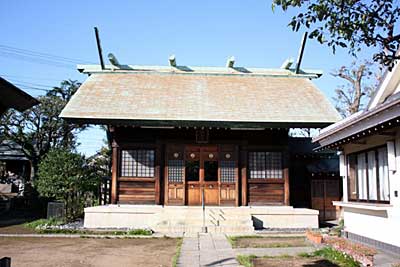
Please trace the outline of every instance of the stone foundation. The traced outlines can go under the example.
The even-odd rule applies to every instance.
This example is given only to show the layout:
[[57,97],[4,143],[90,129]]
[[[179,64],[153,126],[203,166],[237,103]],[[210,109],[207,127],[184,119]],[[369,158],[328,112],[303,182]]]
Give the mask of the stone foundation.
[[86,208],[85,213],[84,228],[149,228],[157,232],[201,232],[204,225],[209,232],[240,233],[252,233],[256,229],[297,229],[318,228],[318,211],[307,209],[297,209],[287,206],[227,207],[206,207],[203,219],[203,211],[201,207],[181,206],[131,205],[108,205]]

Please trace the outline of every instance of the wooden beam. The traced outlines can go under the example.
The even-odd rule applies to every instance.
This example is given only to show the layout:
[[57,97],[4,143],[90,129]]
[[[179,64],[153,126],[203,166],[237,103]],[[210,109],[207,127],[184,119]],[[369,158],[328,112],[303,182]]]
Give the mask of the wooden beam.
[[111,202],[112,204],[116,204],[117,202],[117,187],[118,187],[117,183],[117,179],[118,161],[118,148],[117,146],[113,146],[112,149],[112,172],[111,191]]
[[239,195],[240,197],[240,189],[239,184],[240,186],[239,176],[240,178],[239,171],[239,150],[237,145],[236,144],[234,150],[235,164],[235,174],[237,178],[236,180],[235,187],[236,192],[235,195],[235,206],[237,206],[237,208],[240,204]]
[[161,161],[161,157],[162,159],[163,155],[161,155],[161,150],[160,145],[158,145],[155,151],[156,160],[155,163],[155,203],[156,205],[160,205],[161,203],[161,180],[160,182],[161,176],[161,167],[160,169]]
[[242,195],[241,204],[243,206],[247,206],[247,162],[247,147],[242,147],[242,149],[240,153],[240,159],[241,179],[241,197]]
[[290,192],[289,173],[289,157],[288,153],[284,153],[284,191],[284,204],[287,206],[291,205],[290,204]]
[[100,62],[101,70],[104,70],[105,68],[105,66],[103,58],[102,49],[100,41],[99,32],[97,27],[94,27],[95,34],[97,47],[98,49],[98,53]]
[[303,35],[301,45],[299,51],[298,57],[296,63],[296,67],[295,72],[297,75],[300,71],[300,68],[303,57],[304,50],[307,38],[308,33],[306,31]]
[[377,135],[386,136],[396,136],[396,132],[381,132]]
[[289,206],[290,204],[290,194],[289,177],[289,169],[287,168],[285,168],[284,171],[285,180],[284,185],[284,202],[286,206]]

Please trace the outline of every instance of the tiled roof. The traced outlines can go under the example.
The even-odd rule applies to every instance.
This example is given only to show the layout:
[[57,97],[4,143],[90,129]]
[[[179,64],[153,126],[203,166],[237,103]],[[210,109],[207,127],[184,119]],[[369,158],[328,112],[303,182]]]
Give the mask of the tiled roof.
[[28,160],[28,159],[25,155],[21,146],[13,141],[9,140],[3,140],[0,144],[0,160]]
[[23,111],[39,103],[37,100],[15,86],[6,80],[0,77],[0,114],[10,108],[17,109],[19,111]]
[[237,75],[233,74],[154,72],[109,72],[94,73],[86,80],[61,113],[61,117],[84,122],[127,121],[163,121],[166,125],[168,121],[215,122],[270,123],[291,123],[320,124],[327,125],[337,121],[341,118],[329,101],[319,89],[307,78],[301,76],[297,77],[243,74]]

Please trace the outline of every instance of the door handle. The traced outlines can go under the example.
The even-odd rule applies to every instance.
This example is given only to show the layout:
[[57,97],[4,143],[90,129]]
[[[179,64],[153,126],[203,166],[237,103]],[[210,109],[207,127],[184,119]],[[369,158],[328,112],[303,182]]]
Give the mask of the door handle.
[[209,188],[213,188],[213,185],[209,185]]
[[194,188],[194,185],[191,185],[190,188]]

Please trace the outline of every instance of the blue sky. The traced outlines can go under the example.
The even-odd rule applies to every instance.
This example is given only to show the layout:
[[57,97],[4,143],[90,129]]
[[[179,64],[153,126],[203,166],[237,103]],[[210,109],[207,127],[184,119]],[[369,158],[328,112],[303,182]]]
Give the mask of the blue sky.
[[[271,9],[271,1],[246,1],[234,0],[204,1],[152,0],[134,1],[80,1],[76,0],[62,1],[43,1],[1,0],[0,5],[0,27],[1,31],[0,48],[0,75],[15,83],[37,87],[54,86],[64,79],[73,79],[84,81],[86,76],[77,72],[74,62],[98,62],[93,26],[97,26],[100,32],[104,55],[113,52],[122,64],[154,65],[167,65],[169,55],[176,54],[178,64],[196,66],[223,66],[228,56],[236,56],[236,66],[278,68],[287,57],[296,58],[302,33],[294,33],[287,25],[294,12],[283,13],[278,9],[273,13]],[[333,70],[350,63],[354,60],[345,50],[340,50],[333,56],[331,49],[312,40],[307,41],[302,67],[320,69],[324,70],[324,75],[314,82],[330,99],[333,95],[334,89],[344,82],[328,74]],[[18,59],[6,53],[1,45],[40,52],[74,59],[73,63],[57,66]],[[81,134],[79,151],[89,155],[100,148],[104,134],[95,127]],[[359,55],[359,59],[371,58],[371,51],[365,50]],[[35,96],[44,93],[25,86],[27,92]]]

